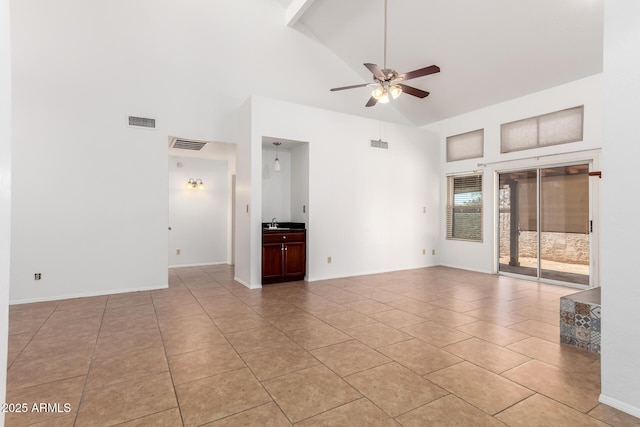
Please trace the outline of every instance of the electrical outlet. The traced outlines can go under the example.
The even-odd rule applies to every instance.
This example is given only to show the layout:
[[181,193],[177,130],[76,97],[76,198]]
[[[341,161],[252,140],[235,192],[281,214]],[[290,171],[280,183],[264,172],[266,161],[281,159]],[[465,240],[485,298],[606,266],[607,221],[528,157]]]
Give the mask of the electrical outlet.
[[330,256],[328,257],[327,258],[327,263],[330,264],[332,263],[332,257]]
[[426,214],[426,206],[423,206],[423,214]]
[[423,249],[422,252],[423,255],[426,255],[426,249]]
[[181,255],[181,249],[176,249],[176,255]]
[[436,250],[434,249],[432,249],[432,255],[435,255],[436,254]]
[[34,279],[37,280],[41,280],[41,273],[35,273],[34,275]]

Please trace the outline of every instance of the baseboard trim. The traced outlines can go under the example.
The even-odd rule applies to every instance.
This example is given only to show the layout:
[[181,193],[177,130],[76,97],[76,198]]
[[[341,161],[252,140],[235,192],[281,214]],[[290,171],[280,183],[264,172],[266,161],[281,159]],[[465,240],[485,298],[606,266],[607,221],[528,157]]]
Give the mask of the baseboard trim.
[[204,266],[223,265],[232,265],[225,261],[220,261],[222,262],[212,262],[204,263],[184,264],[172,265],[168,266],[168,268],[172,268],[191,267],[200,267]]
[[636,417],[640,418],[640,408],[636,406],[626,403],[614,398],[612,398],[601,393],[599,397],[599,402],[607,405],[619,410]]
[[166,289],[169,287],[167,282],[167,284],[160,286],[137,288],[107,290],[95,292],[82,293],[78,293],[66,295],[51,296],[40,298],[27,299],[19,300],[9,301],[9,305],[18,305],[31,303],[51,301],[90,297],[109,295],[134,292],[148,291]]

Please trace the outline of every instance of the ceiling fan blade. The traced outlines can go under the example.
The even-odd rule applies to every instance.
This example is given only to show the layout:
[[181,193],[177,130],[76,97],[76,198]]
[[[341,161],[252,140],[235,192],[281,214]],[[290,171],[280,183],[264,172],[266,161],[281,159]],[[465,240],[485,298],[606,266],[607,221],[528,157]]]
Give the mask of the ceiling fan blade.
[[416,70],[398,75],[397,80],[401,80],[404,81],[440,72],[440,68],[435,65],[430,66],[426,67]]
[[403,84],[398,83],[397,86],[401,87],[403,92],[417,97],[420,98],[424,98],[428,96],[429,92],[424,91],[420,89]]
[[365,83],[363,84],[353,85],[349,86],[334,88],[330,89],[330,91],[337,91],[355,88],[364,87],[369,85],[369,83]]
[[379,79],[384,80],[385,80],[385,76],[381,69],[375,64],[369,63],[365,63],[364,66],[367,67],[372,74]]
[[365,106],[367,107],[371,107],[375,105],[377,105],[376,104],[378,100],[372,96],[369,100]]

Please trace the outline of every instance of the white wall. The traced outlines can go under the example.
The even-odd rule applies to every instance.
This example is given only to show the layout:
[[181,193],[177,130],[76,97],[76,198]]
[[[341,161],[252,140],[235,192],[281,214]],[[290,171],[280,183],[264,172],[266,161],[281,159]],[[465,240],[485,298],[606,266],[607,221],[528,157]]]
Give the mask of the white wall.
[[603,309],[602,330],[602,391],[600,401],[640,418],[640,342],[636,333],[637,311],[640,304],[640,288],[638,284],[638,256],[635,211],[638,205],[635,194],[630,194],[630,179],[637,170],[640,148],[638,137],[638,118],[640,114],[640,58],[637,54],[640,43],[640,3],[634,0],[621,0],[613,2],[605,2],[604,85],[604,137],[602,161],[602,200],[601,205],[602,227],[602,305]]
[[308,223],[308,215],[309,187],[309,146],[306,142],[291,149],[291,167],[292,171],[291,194],[291,221],[294,222]]
[[[6,402],[6,379],[8,340],[8,309],[10,274],[10,232],[11,220],[10,216],[11,210],[11,66],[10,43],[9,0],[0,0],[0,237],[0,287],[0,402]],[[4,413],[0,412],[0,425],[4,425]]]
[[[308,141],[309,150],[308,253],[308,279],[312,281],[318,279],[422,267],[436,264],[430,250],[438,243],[438,210],[433,208],[438,202],[439,180],[439,150],[437,138],[428,132],[398,125],[385,124],[382,137],[389,142],[389,150],[370,148],[370,140],[380,138],[380,125],[379,121],[262,98],[253,97],[252,102],[252,144],[262,156],[262,135],[274,135],[291,140]],[[260,248],[257,244],[252,251],[252,270],[259,284],[260,260]],[[253,165],[253,173],[261,177],[262,159]],[[261,203],[263,195],[253,193],[253,203]],[[251,220],[259,225],[261,218],[258,214]],[[255,229],[255,240],[259,242],[260,229]],[[327,263],[328,256],[332,256],[332,264]],[[428,206],[427,213],[423,214],[423,206]]]
[[274,171],[274,162],[276,155],[276,150],[274,149],[263,147],[262,154],[262,222],[269,222],[275,217],[278,222],[287,222],[291,221],[291,195],[292,171],[291,152],[283,150],[278,150],[278,156],[281,166],[281,171]]
[[[602,74],[590,77],[479,110],[423,127],[439,134],[440,155],[439,160],[442,164],[440,179],[440,197],[438,202],[440,219],[439,231],[440,263],[444,265],[489,273],[496,272],[497,268],[494,227],[496,223],[496,171],[537,166],[557,162],[587,159],[596,155],[602,144]],[[504,154],[500,154],[500,124],[565,109],[584,104],[584,141]],[[484,208],[483,226],[484,228],[483,243],[446,240],[446,175],[473,171],[475,170],[484,172],[483,188]],[[446,163],[446,137],[474,130],[484,128],[484,157]],[[567,155],[561,153],[594,149],[594,152]],[[551,154],[561,154],[554,156],[531,159],[532,156],[546,156]],[[501,162],[478,167],[478,163],[490,163]]]
[[[169,156],[169,223],[171,227],[169,234],[169,266],[180,266],[229,263],[230,257],[227,246],[229,231],[228,210],[230,186],[228,161]],[[190,178],[201,179],[204,183],[204,189],[191,189],[185,185]],[[176,254],[180,248],[180,255]]]

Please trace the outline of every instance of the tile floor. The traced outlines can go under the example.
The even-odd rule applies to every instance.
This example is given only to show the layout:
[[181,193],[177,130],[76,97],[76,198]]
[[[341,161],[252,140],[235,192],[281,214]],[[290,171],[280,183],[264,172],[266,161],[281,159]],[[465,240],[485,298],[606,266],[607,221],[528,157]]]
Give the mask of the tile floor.
[[[6,426],[242,426],[428,426],[509,426],[640,425],[640,420],[598,403],[600,384],[600,356],[559,344],[559,298],[577,290],[440,267],[306,283],[302,282],[269,285],[260,290],[249,290],[233,281],[233,271],[228,265],[170,269],[169,289],[12,306],[10,312],[9,358],[7,403],[28,403],[28,413],[6,413]],[[41,411],[33,411],[33,403],[52,403]]]

